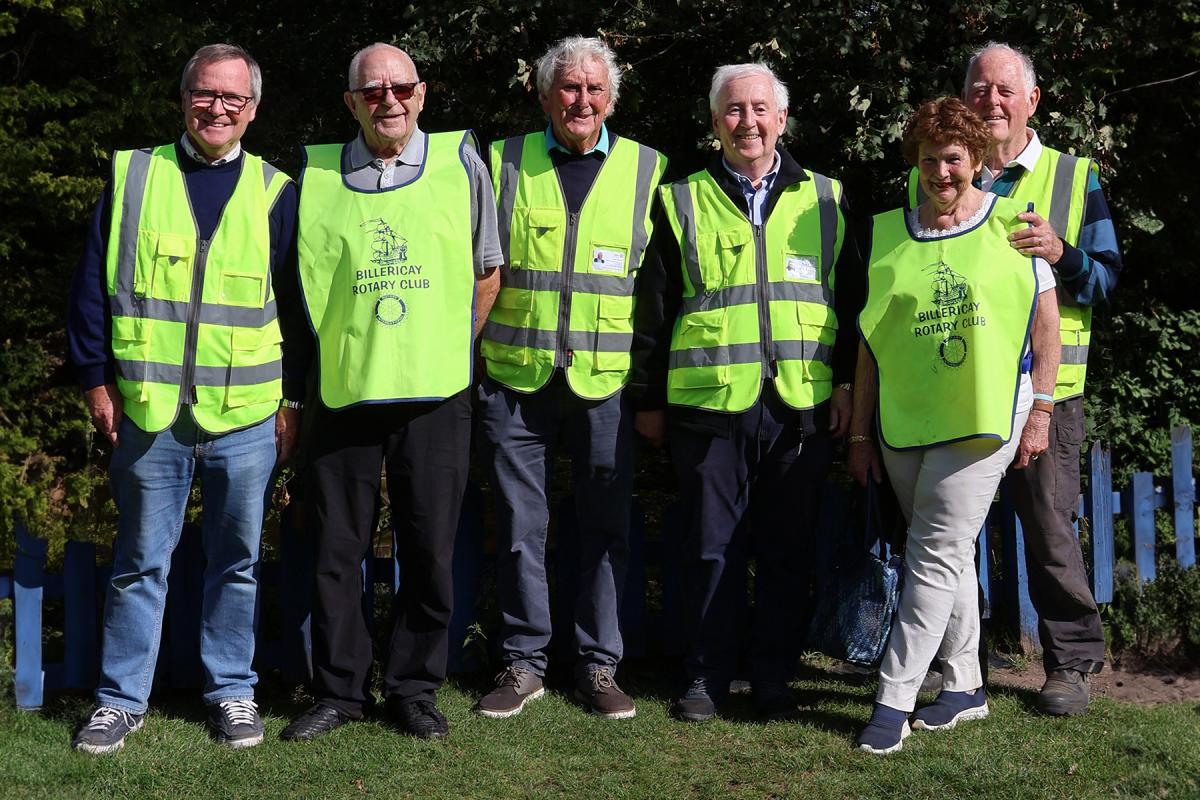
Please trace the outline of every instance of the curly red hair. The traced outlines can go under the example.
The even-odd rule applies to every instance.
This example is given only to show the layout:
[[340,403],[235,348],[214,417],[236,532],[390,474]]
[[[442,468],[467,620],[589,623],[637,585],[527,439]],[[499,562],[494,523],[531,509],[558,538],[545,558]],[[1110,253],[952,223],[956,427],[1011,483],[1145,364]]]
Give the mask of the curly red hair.
[[940,145],[959,144],[965,148],[974,162],[982,162],[994,141],[987,124],[957,97],[947,96],[923,102],[911,116],[906,126],[902,141],[902,153],[909,166],[916,166],[921,142]]

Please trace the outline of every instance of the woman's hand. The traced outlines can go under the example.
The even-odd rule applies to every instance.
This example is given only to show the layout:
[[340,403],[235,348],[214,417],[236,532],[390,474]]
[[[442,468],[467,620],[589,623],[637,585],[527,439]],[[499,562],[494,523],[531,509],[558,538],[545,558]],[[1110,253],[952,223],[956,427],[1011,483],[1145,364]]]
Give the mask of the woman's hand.
[[879,454],[871,440],[854,442],[848,445],[847,470],[861,486],[867,486],[868,475],[877,484],[882,482],[882,473]]
[[1031,411],[1021,435],[1018,451],[1012,465],[1014,469],[1023,469],[1028,466],[1029,462],[1035,459],[1048,448],[1048,433],[1051,414],[1036,409]]

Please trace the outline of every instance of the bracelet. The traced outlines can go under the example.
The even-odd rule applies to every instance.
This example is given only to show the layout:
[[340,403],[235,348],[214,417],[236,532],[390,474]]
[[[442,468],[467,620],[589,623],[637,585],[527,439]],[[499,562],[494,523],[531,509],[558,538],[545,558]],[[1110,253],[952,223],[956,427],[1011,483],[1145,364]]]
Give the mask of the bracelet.
[[1041,399],[1034,399],[1033,404],[1032,411],[1040,411],[1049,415],[1053,415],[1054,406],[1054,402]]
[[855,435],[850,435],[847,440],[849,444],[869,443],[873,441],[872,437],[868,435],[861,435],[857,434]]
[[848,382],[844,383],[837,384],[835,388],[840,389],[847,392],[853,392],[853,384]]
[[1034,393],[1033,398],[1035,401],[1040,400],[1046,401],[1052,403],[1054,402],[1052,395],[1047,394],[1043,393]]
[[301,401],[289,400],[285,399],[280,401],[280,407],[296,410],[303,410],[305,404]]

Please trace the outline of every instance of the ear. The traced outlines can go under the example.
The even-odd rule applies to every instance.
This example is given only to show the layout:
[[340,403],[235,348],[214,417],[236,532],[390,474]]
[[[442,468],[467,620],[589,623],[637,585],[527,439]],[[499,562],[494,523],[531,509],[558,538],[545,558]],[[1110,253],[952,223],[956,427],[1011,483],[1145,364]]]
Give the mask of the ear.
[[344,102],[351,115],[357,118],[354,100],[354,96],[352,92],[346,91],[343,95]]
[[426,93],[426,82],[420,81],[414,91],[414,95],[417,101],[417,109],[418,113],[423,110]]
[[782,136],[786,130],[787,126],[788,113],[789,109],[785,108],[779,112],[779,124],[778,135]]
[[1036,112],[1040,97],[1040,87],[1035,86],[1029,96],[1029,103],[1030,107],[1029,116],[1032,117]]

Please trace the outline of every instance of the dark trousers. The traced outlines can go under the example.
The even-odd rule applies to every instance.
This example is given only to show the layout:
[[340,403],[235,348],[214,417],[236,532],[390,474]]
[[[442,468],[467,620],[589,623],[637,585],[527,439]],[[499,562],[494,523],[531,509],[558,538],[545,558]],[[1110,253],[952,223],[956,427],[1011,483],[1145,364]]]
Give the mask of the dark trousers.
[[579,554],[575,610],[576,674],[581,678],[594,667],[609,667],[614,673],[624,653],[618,618],[627,569],[634,438],[631,409],[620,393],[602,401],[577,398],[560,374],[534,394],[521,394],[484,377],[480,390],[480,453],[490,470],[497,501],[497,580],[502,622],[502,656],[504,663],[545,675],[552,629],[545,558],[549,516],[548,499],[550,471],[560,439],[572,457]]
[[1023,527],[1031,599],[1039,618],[1039,634],[1045,669],[1071,668],[1086,672],[1097,672],[1104,666],[1105,646],[1102,624],[1089,584],[1073,522],[1080,491],[1080,450],[1085,428],[1082,397],[1056,404],[1049,431],[1049,447],[1043,455],[1023,470],[1009,470],[1008,477],[1014,503]]
[[319,408],[312,450],[312,523],[316,526],[315,583],[312,619],[313,694],[318,700],[352,717],[360,717],[368,697],[372,652],[371,631],[363,613],[361,561],[370,554],[381,479],[381,468],[385,468],[400,571],[400,585],[393,602],[391,632],[383,679],[384,694],[405,700],[432,696],[445,679],[448,649],[448,629],[452,608],[452,555],[468,468],[471,410],[467,390],[444,401],[363,406],[335,412]]
[[719,694],[735,674],[742,639],[739,613],[743,603],[748,554],[756,557],[753,616],[750,631],[748,668],[752,682],[790,680],[807,622],[813,534],[825,477],[831,461],[831,442],[824,421],[806,435],[801,424],[802,414],[784,406],[768,383],[756,405],[732,419],[728,438],[673,425],[670,433],[672,459],[678,474],[685,529],[683,550],[684,622],[687,647],[684,666],[686,679],[705,678]]

